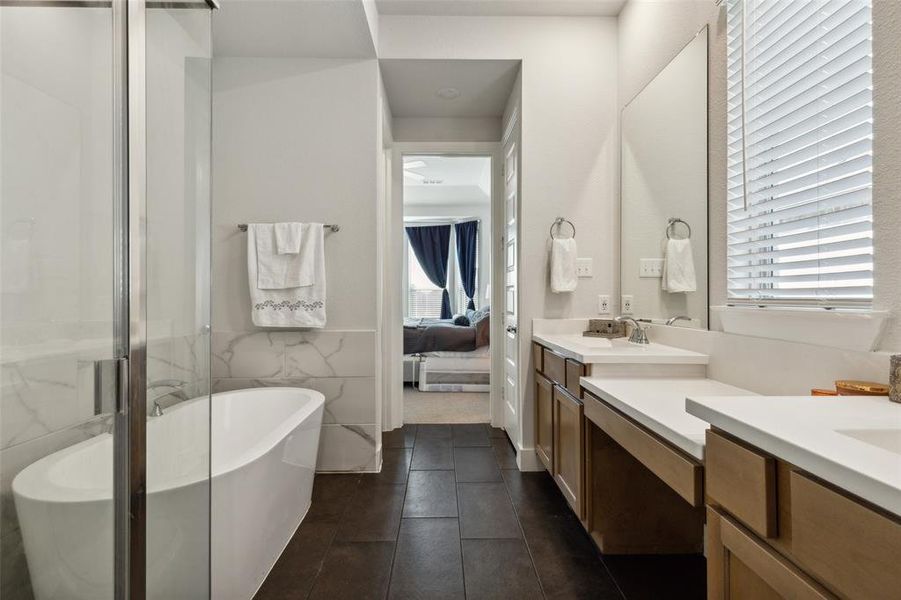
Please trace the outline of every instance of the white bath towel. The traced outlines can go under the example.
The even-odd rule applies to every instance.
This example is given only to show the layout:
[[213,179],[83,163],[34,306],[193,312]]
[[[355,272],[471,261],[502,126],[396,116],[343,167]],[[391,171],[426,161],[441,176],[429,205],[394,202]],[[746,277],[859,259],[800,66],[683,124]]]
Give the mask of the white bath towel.
[[697,287],[691,243],[690,239],[668,239],[666,243],[661,285],[663,290],[672,293],[683,293],[696,291]]
[[309,265],[311,284],[302,286],[275,289],[259,287],[257,235],[270,235],[270,240],[274,239],[273,230],[264,226],[250,224],[247,232],[248,274],[251,302],[252,319],[255,326],[268,327],[298,327],[321,328],[326,325],[326,287],[323,225],[318,223],[303,224],[300,251],[298,255],[284,255],[298,258]]
[[577,247],[574,239],[570,238],[552,240],[551,257],[551,289],[553,293],[575,292],[578,283],[576,272]]
[[[278,224],[248,224],[248,233],[253,229],[255,241],[257,268],[257,274],[256,287],[263,290],[274,289],[284,289],[314,285],[314,272],[313,255],[300,253],[288,254],[278,252],[276,231]],[[298,241],[302,241],[303,235],[298,236]]]
[[292,222],[287,223],[275,223],[274,226],[276,250],[278,254],[282,255],[287,254],[299,254],[301,245],[302,233],[302,223]]

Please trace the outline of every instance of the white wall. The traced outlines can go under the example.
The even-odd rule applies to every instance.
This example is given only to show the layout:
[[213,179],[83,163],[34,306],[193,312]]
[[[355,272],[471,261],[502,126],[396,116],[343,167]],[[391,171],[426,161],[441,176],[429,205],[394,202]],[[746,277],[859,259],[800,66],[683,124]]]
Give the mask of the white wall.
[[394,140],[401,142],[481,142],[500,141],[501,135],[501,118],[493,117],[463,118],[444,118],[438,117],[432,118],[412,117],[398,118],[393,119]]
[[[379,58],[472,59],[522,59],[522,137],[520,344],[526,349],[531,338],[531,318],[596,315],[596,295],[614,292],[619,270],[617,184],[618,163],[617,47],[616,18],[454,17],[381,16],[379,32]],[[555,295],[548,290],[548,228],[557,216],[564,216],[576,223],[580,256],[594,258],[594,278],[581,280],[576,293]],[[532,411],[531,385],[522,385],[524,416]],[[531,448],[533,433],[526,427],[522,445]],[[523,360],[522,373],[527,376],[530,366]]]
[[[666,65],[705,23],[710,26],[708,79],[709,143],[708,163],[710,242],[709,280],[711,306],[726,303],[726,188],[725,183],[726,163],[725,10],[706,0],[629,0],[619,17],[619,104],[624,105]],[[897,166],[901,161],[901,137],[898,133],[898,123],[901,118],[901,76],[901,2],[874,0],[873,5],[874,65],[874,224],[876,272],[875,307],[892,311],[893,317],[880,344],[880,350],[896,351],[901,348],[901,242],[897,233],[901,224],[898,200],[901,195],[901,178]]]
[[[214,60],[213,360],[214,389],[220,390],[261,385],[301,385],[323,391],[327,399],[318,466],[322,470],[370,470],[378,467],[379,417],[376,413],[379,385],[376,380],[378,260],[378,125],[380,118],[378,69],[376,60],[273,58],[226,58]],[[323,331],[260,330],[251,325],[246,264],[246,236],[235,228],[237,223],[295,220],[340,224],[341,232],[326,234],[327,326]]]

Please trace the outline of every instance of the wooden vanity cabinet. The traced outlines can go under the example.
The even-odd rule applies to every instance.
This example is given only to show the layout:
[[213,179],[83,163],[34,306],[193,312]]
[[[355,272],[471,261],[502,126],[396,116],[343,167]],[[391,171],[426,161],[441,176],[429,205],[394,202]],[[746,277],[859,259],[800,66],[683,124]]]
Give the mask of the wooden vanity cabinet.
[[901,519],[808,474],[797,467],[718,430],[708,430],[706,447],[708,583],[708,600],[806,598],[846,598],[852,600],[884,600],[901,598],[901,570],[897,565],[901,550]]
[[583,519],[584,467],[584,442],[583,407],[582,402],[569,393],[565,387],[554,386],[554,432],[553,473],[555,481],[575,513],[581,520]]
[[536,385],[536,452],[539,459],[548,471],[553,473],[554,440],[554,386],[553,382],[539,373],[535,373]]

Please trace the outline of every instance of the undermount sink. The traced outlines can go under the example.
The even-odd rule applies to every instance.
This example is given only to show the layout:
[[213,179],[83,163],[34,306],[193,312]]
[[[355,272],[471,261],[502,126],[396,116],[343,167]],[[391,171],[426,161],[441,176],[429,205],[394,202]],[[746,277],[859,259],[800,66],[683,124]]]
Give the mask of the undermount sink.
[[901,429],[849,429],[845,430],[836,430],[836,432],[873,446],[901,455]]

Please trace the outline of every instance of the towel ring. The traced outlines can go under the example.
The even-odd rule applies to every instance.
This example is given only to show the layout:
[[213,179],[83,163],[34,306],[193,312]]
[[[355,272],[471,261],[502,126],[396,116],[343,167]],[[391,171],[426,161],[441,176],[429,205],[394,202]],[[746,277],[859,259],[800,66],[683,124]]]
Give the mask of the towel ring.
[[667,227],[665,232],[667,239],[673,239],[671,235],[671,231],[675,232],[675,226],[677,223],[681,223],[685,225],[688,231],[688,233],[685,239],[691,239],[692,231],[690,225],[685,221],[680,218],[669,218]]
[[554,235],[554,228],[560,226],[565,223],[569,225],[572,229],[572,238],[575,238],[576,233],[576,229],[573,223],[567,219],[565,219],[562,217],[557,217],[550,227],[550,235],[551,239],[557,239]]

